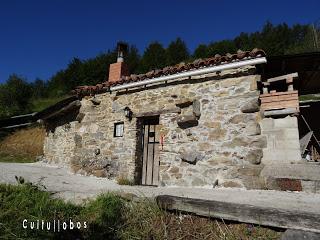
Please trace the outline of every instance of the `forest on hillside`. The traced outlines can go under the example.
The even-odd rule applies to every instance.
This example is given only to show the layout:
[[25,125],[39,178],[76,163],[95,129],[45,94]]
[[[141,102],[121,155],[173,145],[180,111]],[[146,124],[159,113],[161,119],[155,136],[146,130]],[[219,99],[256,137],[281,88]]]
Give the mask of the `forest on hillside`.
[[[186,62],[201,58],[212,56],[218,54],[235,53],[238,49],[245,50],[251,50],[256,47],[264,49],[268,56],[302,53],[320,51],[320,27],[313,25],[304,25],[298,24],[291,26],[285,24],[274,25],[269,22],[267,22],[260,31],[249,33],[241,33],[233,39],[218,41],[207,44],[201,44],[191,53],[182,38],[178,38],[170,42],[168,46],[164,47],[161,43],[155,41],[150,43],[141,54],[135,46],[129,43],[129,49],[126,57],[126,61],[129,67],[130,73],[143,73],[150,70],[164,67],[185,61]],[[80,85],[94,85],[107,80],[108,73],[110,64],[115,62],[117,53],[115,47],[93,58],[87,59],[83,59],[73,58],[65,68],[57,72],[49,79],[41,79],[29,80],[14,73],[8,78],[6,82],[0,85],[0,118],[41,110],[66,96],[71,90]]]

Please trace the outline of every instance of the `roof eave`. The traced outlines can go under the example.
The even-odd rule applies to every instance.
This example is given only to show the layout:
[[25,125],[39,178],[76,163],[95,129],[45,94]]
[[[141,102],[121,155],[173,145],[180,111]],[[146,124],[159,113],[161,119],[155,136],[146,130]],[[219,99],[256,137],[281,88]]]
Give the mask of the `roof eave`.
[[233,62],[219,65],[217,66],[211,66],[198,69],[174,74],[155,78],[147,79],[141,81],[124,84],[117,86],[110,87],[110,92],[115,91],[137,87],[165,81],[194,76],[199,75],[208,74],[220,71],[248,66],[266,63],[267,61],[266,57],[257,57],[257,58],[238,61]]

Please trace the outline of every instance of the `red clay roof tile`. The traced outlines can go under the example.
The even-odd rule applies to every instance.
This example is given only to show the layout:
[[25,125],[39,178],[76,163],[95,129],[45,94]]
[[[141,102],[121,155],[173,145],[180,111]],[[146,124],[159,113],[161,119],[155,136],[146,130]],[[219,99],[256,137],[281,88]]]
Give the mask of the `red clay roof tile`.
[[152,70],[144,74],[132,74],[129,76],[123,76],[119,81],[111,83],[107,82],[100,83],[95,86],[79,86],[74,89],[71,93],[83,96],[90,95],[103,92],[109,89],[109,87],[114,86],[125,84],[125,83],[141,81],[145,79],[155,78],[160,76],[173,74],[203,67],[207,67],[215,65],[237,61],[248,58],[253,58],[266,56],[265,52],[261,49],[256,48],[251,51],[244,51],[238,50],[236,54],[232,54],[228,53],[223,56],[217,54],[213,57],[202,59],[197,59],[190,63],[186,63],[182,62],[173,66],[167,66],[162,69],[158,69]]

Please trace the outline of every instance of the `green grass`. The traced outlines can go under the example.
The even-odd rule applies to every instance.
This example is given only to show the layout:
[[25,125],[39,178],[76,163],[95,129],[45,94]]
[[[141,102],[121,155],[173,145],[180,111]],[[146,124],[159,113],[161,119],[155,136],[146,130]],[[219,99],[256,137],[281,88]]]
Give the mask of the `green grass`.
[[300,95],[299,98],[300,101],[315,100],[320,100],[320,96],[319,94],[315,95],[317,94],[311,94],[307,95]]
[[68,97],[66,96],[61,96],[63,97],[47,98],[36,99],[32,101],[32,112],[37,112],[41,111],[50,106],[55,104],[60,101]]
[[[0,184],[0,239],[78,239],[117,239],[117,231],[121,223],[121,211],[123,204],[123,200],[118,196],[111,194],[106,194],[99,196],[96,200],[92,200],[83,205],[77,205],[57,199],[51,197],[51,193],[39,190],[39,186],[36,186],[29,183],[22,183],[17,186]],[[25,218],[30,222],[39,220],[50,221],[57,220],[69,222],[71,218],[73,222],[80,222],[83,227],[86,221],[87,228],[76,229],[57,232],[27,229],[23,229],[22,223]]]
[[[91,200],[79,205],[53,198],[51,193],[40,190],[45,186],[36,185],[26,182],[21,177],[17,178],[18,186],[0,184],[0,239],[131,239],[220,239],[231,240],[241,239],[245,240],[262,239],[279,239],[280,233],[266,228],[246,224],[228,223],[208,218],[200,217],[192,215],[183,215],[179,213],[169,213],[160,209],[154,201],[146,199],[140,199],[140,201],[129,201],[111,193],[100,195],[95,200]],[[69,230],[56,233],[49,231],[23,229],[22,223],[25,218],[29,221],[41,220],[50,221],[57,219],[68,222],[71,218],[73,222],[86,222],[87,228]]]
[[7,162],[24,163],[31,163],[36,161],[37,160],[33,157],[26,155],[13,155],[6,153],[0,152],[0,162]]

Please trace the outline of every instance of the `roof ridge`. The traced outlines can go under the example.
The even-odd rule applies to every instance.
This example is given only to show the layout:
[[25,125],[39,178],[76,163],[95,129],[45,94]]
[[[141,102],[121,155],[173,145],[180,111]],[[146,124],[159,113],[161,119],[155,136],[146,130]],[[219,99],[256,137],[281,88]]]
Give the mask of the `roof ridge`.
[[141,81],[147,79],[156,78],[161,76],[170,75],[186,71],[217,65],[229,63],[236,61],[241,61],[241,60],[254,58],[267,56],[266,55],[263,49],[255,48],[250,51],[243,51],[239,49],[236,54],[232,54],[228,53],[222,56],[217,53],[215,56],[202,59],[200,58],[193,61],[189,63],[181,62],[171,66],[167,66],[161,69],[154,69],[142,74],[132,74],[128,76],[124,76],[118,81],[111,83],[107,82],[103,82],[98,84],[94,86],[79,86],[75,88],[72,92],[73,94],[82,95],[89,95],[103,92],[107,90],[112,86],[121,85],[127,83]]

